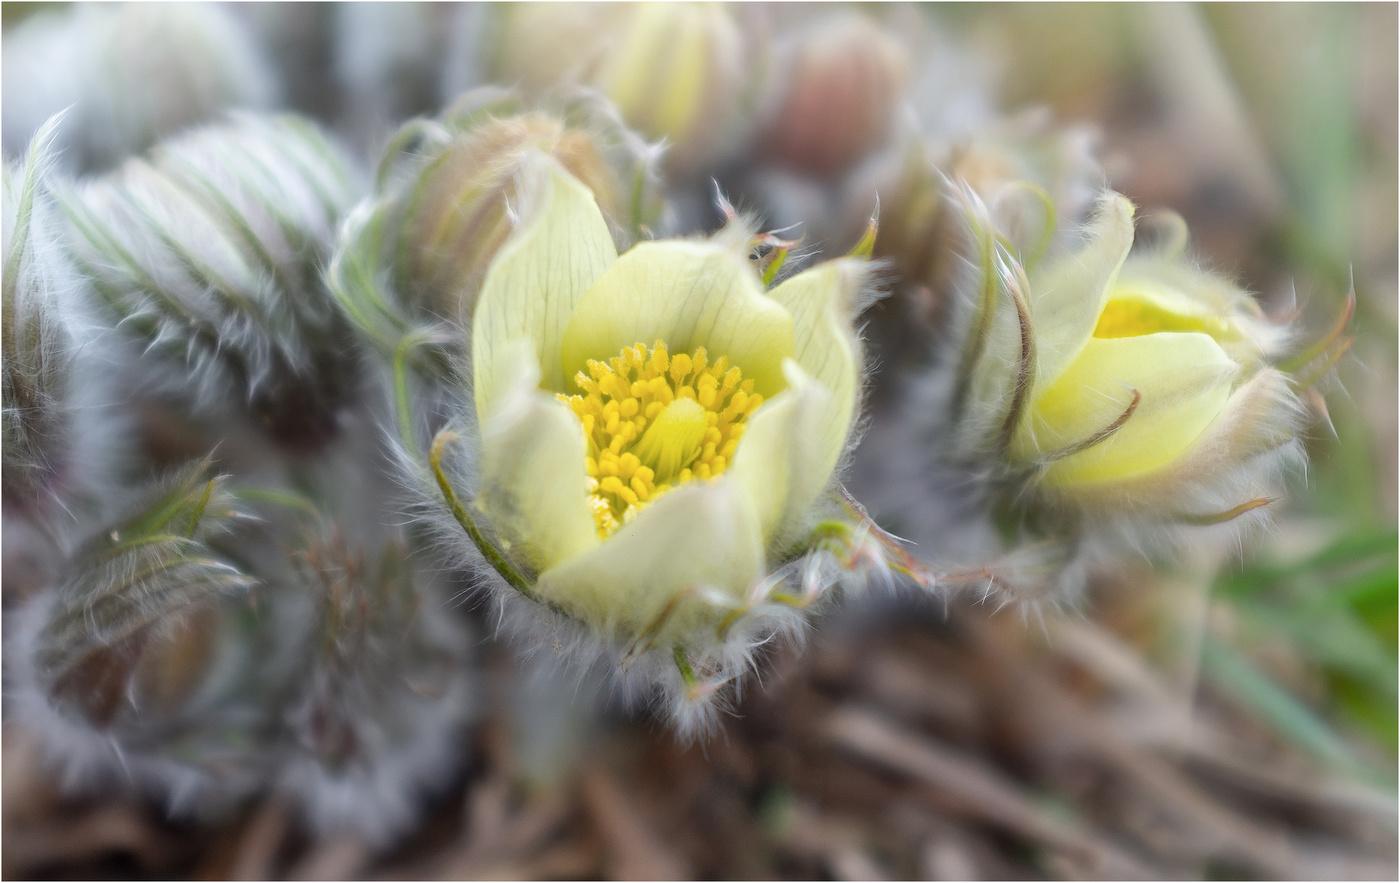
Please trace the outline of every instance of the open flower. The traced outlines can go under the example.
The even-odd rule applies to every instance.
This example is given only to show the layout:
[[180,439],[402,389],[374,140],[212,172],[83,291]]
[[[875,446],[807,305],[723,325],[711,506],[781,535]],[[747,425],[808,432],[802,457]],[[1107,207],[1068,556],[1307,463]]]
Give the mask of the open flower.
[[1288,341],[1285,330],[1267,320],[1250,296],[1219,276],[1196,268],[1180,256],[1186,240],[1183,226],[1165,248],[1134,252],[1133,204],[1115,193],[1103,197],[1080,250],[1026,272],[985,226],[979,232],[984,266],[994,268],[965,350],[964,427],[978,444],[993,441],[1005,468],[1028,477],[1038,499],[1103,521],[1130,517],[1166,523],[1219,523],[1267,504],[1281,467],[1302,457],[1297,437],[1303,419],[1294,377],[1273,364]]
[[619,256],[592,193],[552,158],[537,156],[526,177],[530,190],[520,226],[498,254],[484,280],[471,331],[474,409],[480,432],[478,511],[484,514],[504,556],[526,575],[520,589],[604,639],[704,648],[714,644],[720,620],[746,605],[769,566],[805,551],[818,498],[829,485],[852,427],[860,381],[860,351],[850,320],[867,277],[864,261],[845,259],[818,265],[766,291],[747,257],[749,237],[731,230],[709,241],[645,241]]

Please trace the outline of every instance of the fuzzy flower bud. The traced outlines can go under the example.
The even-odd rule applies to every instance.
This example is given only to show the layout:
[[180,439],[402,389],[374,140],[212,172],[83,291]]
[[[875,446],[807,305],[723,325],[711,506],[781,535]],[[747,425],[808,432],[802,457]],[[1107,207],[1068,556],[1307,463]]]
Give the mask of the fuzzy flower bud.
[[228,618],[236,619],[255,580],[212,548],[237,522],[248,519],[222,477],[203,478],[203,463],[162,483],[123,519],[104,528],[78,550],[56,590],[35,598],[17,614],[16,640],[6,642],[6,671],[15,692],[15,720],[43,735],[50,759],[61,769],[64,782],[75,788],[127,781],[166,800],[173,811],[207,811],[225,807],[257,786],[262,762],[252,741],[265,720],[229,698],[239,687],[222,655],[230,649],[224,633]]
[[880,338],[891,337],[881,355],[891,359],[910,358],[921,363],[947,321],[949,293],[955,289],[962,267],[963,214],[959,209],[959,189],[973,193],[1003,219],[1000,225],[1025,254],[1044,251],[1059,220],[1080,219],[1103,184],[1103,172],[1094,155],[1092,137],[1085,128],[1054,128],[1045,114],[1031,113],[992,124],[955,141],[934,144],[917,135],[874,167],[867,179],[849,189],[858,202],[848,208],[846,237],[856,237],[869,214],[869,192],[880,193],[880,234],[873,256],[890,261],[902,284],[896,291],[899,309],[885,311],[875,320],[888,326],[875,329]]
[[862,13],[851,13],[823,17],[776,51],[778,73],[772,77],[757,138],[763,154],[786,167],[815,176],[831,177],[841,174],[873,151],[889,136],[908,75],[909,61],[905,47]]
[[161,145],[148,160],[132,161],[108,177],[87,184],[64,198],[73,229],[74,259],[92,279],[107,320],[157,359],[143,362],[159,374],[149,382],[188,398],[195,411],[214,412],[242,400],[253,420],[281,443],[315,446],[334,431],[335,415],[353,372],[354,358],[348,328],[332,305],[320,276],[339,220],[358,194],[357,177],[348,159],[308,123],[298,118],[237,115],[225,124],[202,129]]
[[376,846],[388,845],[417,819],[424,794],[443,786],[458,765],[460,732],[473,708],[469,669],[464,658],[472,642],[457,619],[441,613],[446,600],[438,585],[414,565],[402,541],[391,541],[380,551],[348,543],[337,531],[323,526],[294,560],[295,583],[310,596],[309,632],[298,635],[295,663],[288,668],[285,687],[292,692],[284,718],[294,742],[279,774],[279,789],[302,805],[311,826],[325,837],[352,831]]
[[458,420],[461,432],[480,427],[475,500],[469,510],[456,489],[473,485],[461,470],[450,477],[442,471],[444,447],[454,436],[440,434],[431,458],[439,484],[458,521],[476,541],[484,528],[492,537],[477,546],[541,616],[552,614],[598,645],[625,648],[624,657],[657,656],[681,675],[680,694],[696,687],[698,669],[733,676],[752,646],[741,639],[780,581],[765,581],[772,567],[803,553],[855,421],[862,359],[851,323],[868,280],[865,262],[851,258],[818,265],[767,290],[747,258],[750,236],[732,228],[711,241],[645,241],[619,256],[593,195],[555,160],[540,156],[531,163],[521,222],[488,271],[471,329],[473,414]]
[[3,68],[3,127],[6,151],[18,152],[47,117],[71,107],[57,144],[64,160],[85,171],[107,168],[184,128],[210,121],[229,108],[267,109],[276,101],[276,86],[255,42],[238,18],[214,3],[74,4],[61,10],[40,12],[6,35]]
[[471,319],[487,268],[513,229],[520,206],[519,182],[530,157],[547,154],[593,192],[616,241],[630,242],[654,225],[661,210],[653,164],[657,151],[621,124],[612,105],[592,94],[562,95],[528,105],[496,89],[480,89],[462,96],[440,119],[409,121],[387,147],[374,195],[364,200],[348,219],[327,272],[327,283],[347,316],[393,366],[401,434],[410,435],[407,399],[409,374],[427,384],[415,384],[414,390],[430,397],[457,380],[451,364],[465,342],[460,327]]
[[999,458],[1003,470],[1023,477],[1039,501],[1093,521],[1114,523],[1207,524],[1228,521],[1269,503],[1283,468],[1303,458],[1298,436],[1303,420],[1296,379],[1277,366],[1288,334],[1265,318],[1252,298],[1220,276],[1198,269],[1181,254],[1186,242],[1183,224],[1163,247],[1134,250],[1133,205],[1112,192],[1102,199],[1080,250],[1026,269],[982,216],[973,222],[982,268],[980,300],[965,346],[959,401],[964,443]]
[[6,501],[33,502],[51,485],[68,463],[70,452],[68,403],[73,362],[72,345],[59,300],[60,292],[78,288],[78,276],[63,252],[62,229],[44,179],[48,160],[47,148],[56,119],[35,140],[24,163],[3,166],[3,313],[0,317],[0,353],[3,357],[3,494]]
[[532,93],[570,82],[595,86],[620,108],[624,121],[650,138],[666,140],[670,146],[665,162],[669,171],[685,176],[705,169],[739,141],[737,130],[749,77],[744,37],[731,9],[721,4],[679,3],[617,4],[583,7],[570,4],[518,4],[501,8],[488,74],[497,82],[517,83]]

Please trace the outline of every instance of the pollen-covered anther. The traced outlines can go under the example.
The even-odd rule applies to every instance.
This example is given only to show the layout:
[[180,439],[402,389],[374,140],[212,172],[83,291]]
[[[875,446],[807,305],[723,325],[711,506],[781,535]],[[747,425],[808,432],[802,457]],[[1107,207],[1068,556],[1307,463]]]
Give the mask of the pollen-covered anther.
[[606,362],[589,360],[587,373],[579,372],[574,379],[582,395],[560,396],[582,423],[589,445],[587,464],[590,497],[599,535],[605,538],[669,488],[694,480],[717,477],[731,463],[747,417],[761,405],[764,398],[753,391],[754,381],[743,379],[741,369],[731,366],[723,355],[711,365],[704,347],[670,356],[664,342],[658,340],[651,348],[637,342]]

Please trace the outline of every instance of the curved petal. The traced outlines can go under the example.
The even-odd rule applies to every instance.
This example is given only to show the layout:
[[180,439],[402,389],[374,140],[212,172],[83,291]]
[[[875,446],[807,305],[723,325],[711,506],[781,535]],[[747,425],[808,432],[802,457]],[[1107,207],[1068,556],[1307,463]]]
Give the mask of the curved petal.
[[583,296],[563,336],[562,357],[566,377],[585,369],[588,359],[606,360],[618,355],[624,347],[663,340],[672,352],[686,352],[705,346],[712,361],[722,355],[754,381],[757,391],[769,398],[783,388],[781,361],[793,352],[793,325],[787,311],[762,293],[756,276],[742,256],[716,243],[661,241],[640,243],[613,263]]
[[793,541],[804,526],[802,519],[814,500],[825,489],[844,446],[845,430],[849,428],[849,406],[843,422],[838,399],[790,359],[784,365],[789,387],[759,408],[750,418],[726,477],[744,489],[751,499],[769,546]]
[[502,390],[491,411],[481,423],[480,488],[477,503],[494,528],[508,556],[539,572],[595,547],[600,543],[591,511],[587,503],[586,442],[580,422],[564,403],[538,389],[539,374],[531,342],[522,338],[498,348],[501,364],[510,366],[512,382]]
[[[1196,333],[1158,333],[1139,337],[1090,340],[1079,357],[1052,386],[1037,394],[1013,442],[1012,455],[1028,461],[1054,460],[1042,477],[1048,485],[1122,480],[1160,468],[1187,449],[1224,408],[1239,368],[1208,335]],[[1071,451],[1122,419],[1131,407],[1131,414],[1118,428],[1083,450],[1054,461],[1057,452]],[[1141,398],[1132,408],[1135,389]]]
[[861,260],[843,259],[826,262],[796,275],[770,291],[769,296],[787,309],[793,320],[793,359],[831,394],[830,424],[825,430],[829,444],[834,444],[839,455],[853,418],[859,386],[860,347],[852,326],[859,296],[867,284],[869,263]]
[[558,361],[559,343],[573,311],[587,289],[616,257],[616,250],[604,218],[591,192],[556,161],[541,154],[530,159],[521,190],[529,194],[521,223],[496,256],[486,274],[472,323],[472,361],[478,419],[490,412],[492,401],[502,383],[499,366],[501,345],[524,337],[534,342],[543,388],[564,392],[564,374]]
[[1134,236],[1132,203],[1116,193],[1109,193],[1101,202],[1097,214],[1086,229],[1087,242],[1081,250],[1049,265],[1031,279],[1030,305],[1037,346],[1036,384],[1043,385],[1054,384],[1081,352],[1092,336],[1111,289],[1131,248]]
[[[1243,500],[1268,494],[1273,483],[1273,471],[1297,455],[1297,440],[1307,416],[1285,373],[1265,368],[1233,392],[1221,412],[1181,456],[1174,458],[1162,468],[1111,486],[1111,492],[1099,504],[1150,506],[1168,512],[1188,511],[1202,503],[1201,498],[1223,497],[1212,502],[1221,511]],[[1251,463],[1264,468],[1249,468]]]
[[[706,590],[740,601],[762,573],[764,561],[760,530],[746,494],[724,478],[687,484],[663,495],[591,552],[568,560],[539,576],[536,593],[601,631],[625,639],[647,632],[658,641],[673,638],[724,615],[697,594]],[[670,605],[670,616],[662,615]]]

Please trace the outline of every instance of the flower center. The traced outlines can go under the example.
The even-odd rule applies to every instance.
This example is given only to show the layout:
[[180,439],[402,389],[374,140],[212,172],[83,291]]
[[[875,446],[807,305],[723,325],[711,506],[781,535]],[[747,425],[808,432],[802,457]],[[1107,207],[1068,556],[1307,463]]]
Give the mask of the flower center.
[[689,354],[670,356],[664,343],[658,340],[650,349],[638,342],[607,362],[589,360],[587,374],[580,372],[574,378],[583,395],[559,396],[580,419],[589,443],[587,462],[590,501],[600,537],[605,538],[632,518],[643,506],[672,487],[694,480],[716,477],[731,462],[746,419],[763,401],[753,390],[754,380],[744,380],[740,368],[729,366],[726,356],[709,365],[704,346]]

